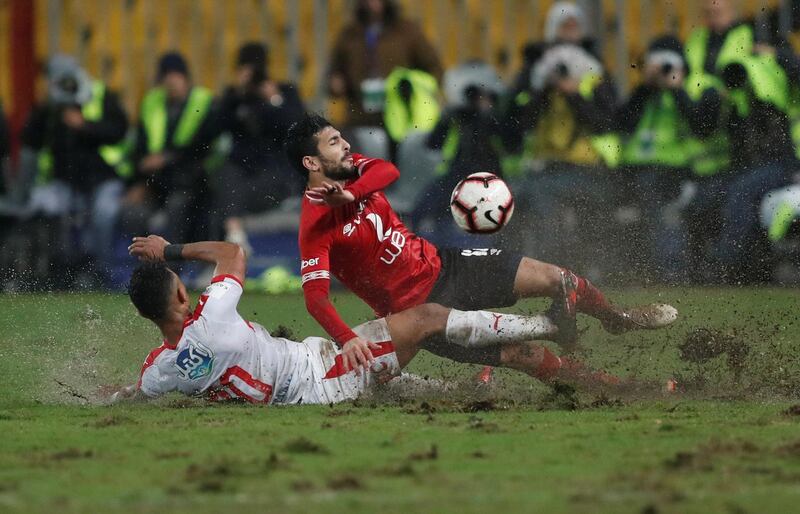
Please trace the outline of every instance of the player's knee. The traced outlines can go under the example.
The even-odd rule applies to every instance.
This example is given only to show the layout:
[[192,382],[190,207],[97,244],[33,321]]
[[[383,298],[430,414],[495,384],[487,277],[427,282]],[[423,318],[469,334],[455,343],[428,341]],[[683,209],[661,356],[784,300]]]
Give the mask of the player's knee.
[[444,332],[446,328],[448,315],[449,315],[450,309],[439,304],[429,303],[415,307],[415,312],[420,329],[428,336]]
[[515,291],[520,296],[538,296],[547,295],[551,296],[558,293],[560,286],[561,277],[560,273],[561,269],[557,266],[527,257],[523,257],[520,262],[515,281]]

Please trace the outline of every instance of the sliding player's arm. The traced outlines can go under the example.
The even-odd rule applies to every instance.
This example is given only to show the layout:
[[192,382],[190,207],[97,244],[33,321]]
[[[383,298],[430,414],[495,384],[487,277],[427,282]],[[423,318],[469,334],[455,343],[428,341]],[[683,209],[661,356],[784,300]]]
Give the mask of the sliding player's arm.
[[130,254],[144,261],[162,262],[166,260],[186,260],[206,262],[216,265],[214,276],[227,275],[235,277],[240,283],[244,282],[246,271],[246,258],[242,249],[236,244],[225,242],[210,241],[190,243],[179,245],[172,245],[160,236],[152,235],[145,237],[134,237],[133,242],[129,247]]
[[341,317],[329,299],[330,283],[329,258],[330,236],[320,231],[312,231],[308,233],[301,227],[300,241],[302,284],[306,306],[309,313],[342,349],[345,370],[355,369],[358,374],[362,365],[366,368],[373,359],[370,348],[379,349],[379,344],[359,338]]
[[400,173],[396,166],[390,162],[378,159],[361,156],[356,156],[354,164],[359,170],[360,177],[349,185],[343,186],[339,183],[334,181],[326,182],[322,185],[310,189],[309,200],[314,204],[326,204],[334,207],[361,200],[374,192],[383,190],[396,181],[399,177]]

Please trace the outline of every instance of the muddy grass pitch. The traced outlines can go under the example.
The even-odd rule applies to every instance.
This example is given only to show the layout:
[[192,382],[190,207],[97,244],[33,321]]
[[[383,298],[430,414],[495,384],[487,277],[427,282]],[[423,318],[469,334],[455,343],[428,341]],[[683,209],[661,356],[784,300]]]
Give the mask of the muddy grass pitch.
[[[135,317],[124,295],[5,295],[0,304],[0,512],[377,512],[790,512],[800,503],[800,333],[796,291],[777,289],[670,289],[621,291],[611,295],[623,303],[660,300],[677,306],[682,316],[669,331],[608,336],[587,318],[578,354],[594,366],[642,381],[662,382],[674,377],[679,393],[577,391],[565,386],[549,387],[514,374],[498,371],[490,387],[477,387],[471,379],[477,369],[421,355],[410,370],[429,379],[430,386],[411,394],[397,387],[354,402],[333,406],[262,408],[240,405],[212,405],[175,396],[149,404],[106,406],[98,399],[100,386],[133,382],[145,354],[160,341],[154,327]],[[240,312],[268,327],[290,325],[298,338],[322,333],[306,315],[301,296],[269,297],[245,296]],[[337,305],[351,323],[367,319],[370,311],[350,295],[339,295]],[[516,306],[515,312],[538,311],[545,305],[533,302]]]

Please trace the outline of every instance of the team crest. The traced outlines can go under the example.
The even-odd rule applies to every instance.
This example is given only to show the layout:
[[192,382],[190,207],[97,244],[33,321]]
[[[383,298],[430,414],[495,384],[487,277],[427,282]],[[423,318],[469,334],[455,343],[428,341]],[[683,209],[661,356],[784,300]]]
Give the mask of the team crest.
[[191,342],[186,349],[183,350],[178,354],[175,365],[178,371],[178,378],[185,381],[198,379],[210,374],[213,366],[213,353],[210,349],[198,342]]

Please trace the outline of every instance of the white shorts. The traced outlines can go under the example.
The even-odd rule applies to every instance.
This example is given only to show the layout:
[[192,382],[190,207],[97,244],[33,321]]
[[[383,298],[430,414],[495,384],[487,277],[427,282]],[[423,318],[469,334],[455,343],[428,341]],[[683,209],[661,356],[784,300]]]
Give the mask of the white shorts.
[[345,372],[342,366],[341,349],[332,341],[314,337],[303,340],[302,344],[306,345],[312,358],[309,370],[311,376],[307,383],[307,390],[303,392],[302,404],[329,404],[356,398],[377,381],[379,375],[399,376],[401,372],[399,362],[393,346],[386,321],[382,318],[359,325],[353,329],[358,336],[380,345],[382,349],[372,352],[375,358],[369,372],[358,375],[353,371]]

